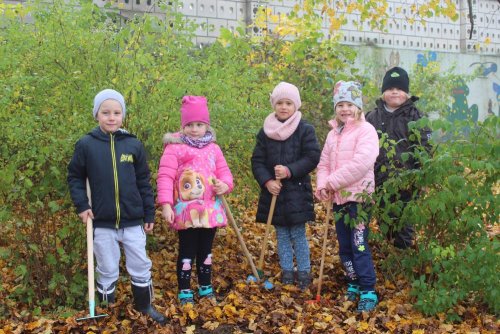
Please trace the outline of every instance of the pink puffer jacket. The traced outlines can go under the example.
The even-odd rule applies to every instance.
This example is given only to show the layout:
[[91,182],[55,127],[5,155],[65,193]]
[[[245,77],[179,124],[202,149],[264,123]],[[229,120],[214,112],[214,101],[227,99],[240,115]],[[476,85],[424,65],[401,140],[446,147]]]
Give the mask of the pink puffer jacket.
[[213,142],[201,148],[196,148],[183,143],[180,139],[180,133],[164,135],[164,141],[165,145],[163,154],[160,161],[157,180],[157,203],[162,204],[171,204],[174,211],[175,218],[171,227],[177,230],[181,230],[189,228],[209,228],[226,226],[227,218],[222,203],[213,190],[212,179],[218,179],[229,186],[228,192],[233,191],[233,177],[219,146]]
[[316,196],[319,196],[320,190],[326,189],[334,193],[333,199],[336,204],[343,204],[350,201],[363,202],[363,198],[360,195],[364,193],[369,194],[374,191],[374,164],[379,153],[379,141],[377,133],[375,129],[370,123],[366,122],[363,113],[359,121],[349,120],[342,131],[339,133],[338,128],[338,124],[336,120],[331,120],[329,123],[332,128],[327,137],[317,169],[317,185]]

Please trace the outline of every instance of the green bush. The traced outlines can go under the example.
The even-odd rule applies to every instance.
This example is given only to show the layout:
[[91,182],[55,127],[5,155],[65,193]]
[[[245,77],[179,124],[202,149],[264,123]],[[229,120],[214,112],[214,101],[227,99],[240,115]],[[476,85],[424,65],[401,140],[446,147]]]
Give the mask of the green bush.
[[402,218],[399,224],[408,223],[414,225],[418,232],[417,244],[414,250],[409,250],[404,254],[393,254],[384,266],[386,270],[393,270],[398,267],[414,280],[412,293],[416,299],[415,306],[426,314],[434,314],[447,311],[451,320],[456,319],[457,315],[453,309],[458,303],[467,301],[471,298],[487,305],[495,313],[499,312],[498,291],[496,284],[500,267],[499,242],[497,237],[489,237],[486,231],[489,225],[496,223],[499,215],[498,186],[499,170],[500,166],[498,160],[491,158],[497,155],[499,147],[497,141],[499,126],[498,117],[494,116],[487,119],[470,130],[467,137],[460,130],[469,125],[465,122],[452,124],[445,120],[437,120],[431,123],[426,119],[421,120],[415,127],[426,125],[443,132],[450,140],[437,144],[432,158],[423,149],[415,154],[422,165],[422,169],[402,172],[391,179],[384,188],[384,196],[389,197],[404,189],[414,189],[420,196],[404,208],[400,200],[392,203],[384,209],[379,208],[375,210],[377,218],[384,222],[385,230],[392,224],[395,229],[403,227],[390,221],[388,214],[389,209],[401,213]]

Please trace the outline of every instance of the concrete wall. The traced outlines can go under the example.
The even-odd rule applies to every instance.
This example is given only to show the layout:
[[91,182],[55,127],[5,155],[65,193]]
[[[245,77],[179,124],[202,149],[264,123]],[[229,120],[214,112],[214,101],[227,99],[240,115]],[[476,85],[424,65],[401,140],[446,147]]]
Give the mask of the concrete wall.
[[453,96],[453,102],[450,106],[454,111],[452,119],[462,119],[469,116],[476,120],[483,120],[490,114],[500,115],[500,76],[498,72],[498,65],[500,65],[500,57],[491,55],[468,54],[436,51],[432,49],[425,51],[408,50],[360,46],[358,50],[358,58],[355,65],[360,68],[368,68],[367,64],[372,63],[377,59],[379,66],[375,73],[371,73],[380,82],[386,70],[395,66],[403,67],[409,71],[411,81],[411,70],[414,64],[426,65],[428,61],[438,61],[441,69],[444,73],[454,67],[455,73],[467,75],[472,73],[479,68],[482,75],[466,85],[459,85],[449,94]]
[[[500,64],[500,5],[497,0],[472,0],[472,13],[475,23],[471,39],[470,34],[469,8],[466,0],[455,0],[461,18],[454,22],[446,18],[436,17],[429,18],[425,25],[419,21],[411,24],[407,20],[410,4],[422,4],[426,0],[388,0],[388,10],[392,18],[388,23],[388,33],[372,31],[367,23],[358,28],[359,14],[351,14],[347,16],[347,22],[341,32],[341,42],[361,49],[357,64],[361,69],[374,52],[382,54],[384,64],[382,69],[398,65],[410,70],[415,62],[422,63],[434,59],[441,63],[442,70],[447,70],[455,63],[457,73],[469,74],[477,67],[481,68],[483,76],[473,81],[466,87],[459,87],[454,91],[456,103],[452,106],[462,116],[468,113],[477,113],[477,119],[482,120],[491,112],[499,116],[500,100],[500,76],[497,69]],[[234,31],[238,26],[248,26],[254,18],[259,8],[270,8],[274,14],[288,14],[294,5],[302,1],[282,0],[191,0],[169,1],[161,0],[163,5],[181,13],[188,19],[198,23],[195,42],[201,44],[211,43],[216,40],[221,28],[227,28]],[[157,0],[114,0],[113,5],[125,18],[146,13],[165,19],[165,14]],[[103,6],[110,0],[92,0],[96,5]],[[324,33],[328,35],[328,22],[325,17],[323,24]],[[263,32],[254,27],[250,32],[257,36]],[[6,0],[5,3],[21,3],[25,1]],[[275,25],[269,23],[268,29],[273,30]],[[481,43],[489,38],[490,44]]]

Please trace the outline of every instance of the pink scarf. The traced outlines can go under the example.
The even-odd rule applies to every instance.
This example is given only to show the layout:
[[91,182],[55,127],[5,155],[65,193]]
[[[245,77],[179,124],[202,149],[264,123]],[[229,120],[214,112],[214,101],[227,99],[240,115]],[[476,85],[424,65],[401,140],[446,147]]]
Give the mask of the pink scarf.
[[268,115],[265,120],[263,128],[266,135],[270,138],[279,141],[284,141],[288,139],[296,130],[301,119],[301,112],[296,111],[293,115],[284,122],[279,121],[276,117],[274,112]]

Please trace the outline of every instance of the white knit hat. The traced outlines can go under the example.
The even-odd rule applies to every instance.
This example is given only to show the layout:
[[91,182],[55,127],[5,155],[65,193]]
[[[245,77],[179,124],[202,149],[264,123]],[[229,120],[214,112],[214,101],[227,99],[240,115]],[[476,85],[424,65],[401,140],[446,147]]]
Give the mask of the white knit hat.
[[277,102],[282,99],[290,99],[294,104],[297,111],[300,108],[301,104],[300,94],[298,89],[295,85],[285,82],[280,82],[274,89],[270,97],[270,103],[274,109]]
[[95,119],[96,117],[99,109],[102,103],[106,100],[111,99],[115,100],[119,102],[122,108],[123,118],[125,118],[126,113],[126,109],[124,97],[118,92],[112,89],[106,89],[101,91],[94,97],[93,115]]

